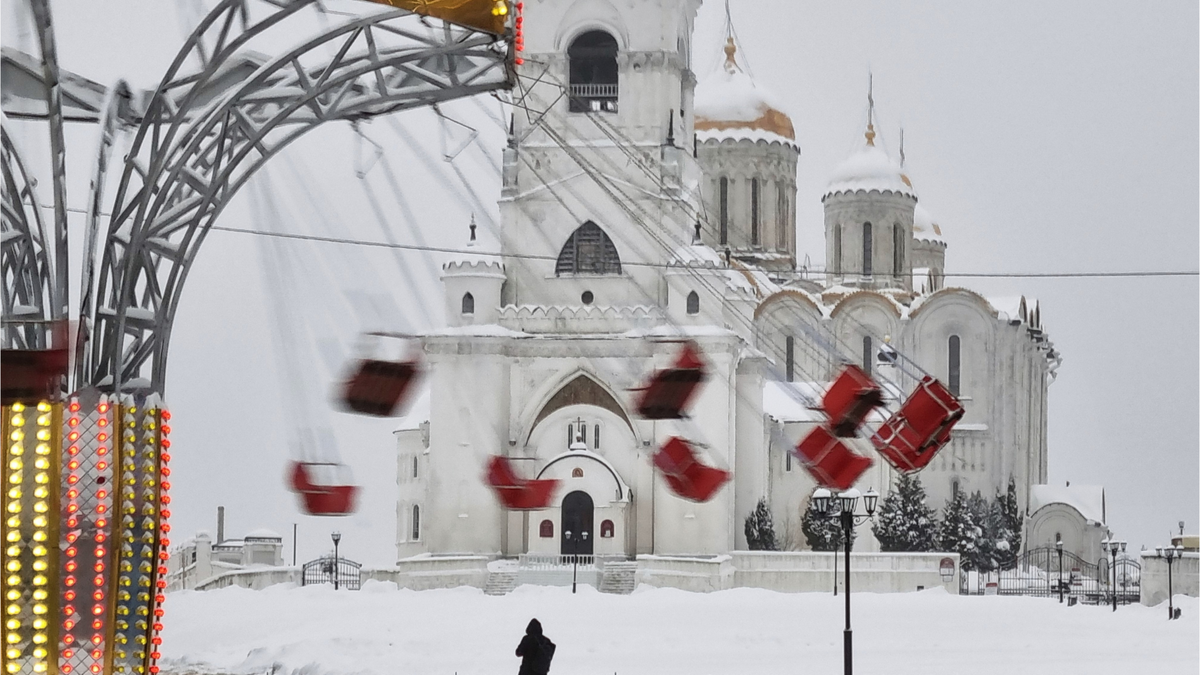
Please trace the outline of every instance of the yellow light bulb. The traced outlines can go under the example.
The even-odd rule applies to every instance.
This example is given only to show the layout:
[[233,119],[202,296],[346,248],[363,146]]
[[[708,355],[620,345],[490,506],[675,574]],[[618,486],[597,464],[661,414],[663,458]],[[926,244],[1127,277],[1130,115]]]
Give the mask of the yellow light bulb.
[[10,604],[6,609],[7,613],[11,615],[15,615],[19,614],[21,609],[19,605],[15,604]]
[[36,586],[42,586],[47,584],[47,578],[43,575],[36,575],[33,580],[33,584]]
[[24,434],[22,430],[18,429],[14,429],[10,435],[10,439],[15,442],[21,442],[24,438]]
[[21,563],[17,560],[10,560],[6,565],[6,569],[10,572],[18,572],[21,568]]
[[43,601],[47,599],[48,595],[45,589],[36,589],[32,595],[33,599],[39,601]]
[[37,630],[44,630],[48,625],[45,619],[38,618],[33,621],[33,627]]
[[45,457],[38,457],[35,461],[35,468],[45,470],[50,468],[49,460]]
[[40,499],[46,499],[49,495],[49,491],[47,486],[38,486],[34,491],[34,497]]
[[20,628],[20,624],[19,620],[15,619],[9,619],[6,623],[6,628],[11,631],[14,631]]
[[9,542],[15,542],[20,541],[20,533],[15,530],[7,532],[6,539]]
[[23,472],[19,471],[15,471],[10,474],[9,483],[20,484],[23,480]]
[[44,661],[40,662],[34,664],[33,669],[35,673],[43,673],[47,671],[47,665]]
[[7,549],[7,553],[10,557],[14,557],[19,556],[21,552],[21,548],[17,545],[13,545]]
[[15,486],[9,490],[8,495],[10,499],[20,499],[22,495],[22,492],[19,486]]
[[49,426],[51,422],[51,418],[49,414],[38,415],[37,424],[40,426]]
[[6,508],[11,513],[20,513],[22,509],[21,503],[17,501],[13,501],[8,504]]
[[[10,662],[6,665],[6,669],[8,673],[16,673],[19,669],[19,665],[14,662]],[[17,656],[19,656],[20,652],[17,652]],[[12,657],[13,659],[18,658],[16,657]]]
[[35,527],[40,528],[44,528],[48,525],[47,517],[40,515],[34,518],[33,523]]
[[38,513],[44,513],[48,512],[48,507],[46,501],[39,501],[34,503],[34,511]]
[[47,550],[44,546],[40,545],[36,545],[33,549],[33,555],[40,557],[47,555]]
[[42,572],[46,571],[48,568],[48,563],[44,560],[35,560],[32,566],[35,571]]
[[16,633],[9,633],[6,637],[6,641],[10,644],[15,644],[21,641],[20,635]]
[[22,594],[19,590],[15,589],[10,589],[6,594],[6,599],[14,602],[20,599]]
[[49,478],[46,472],[38,472],[35,476],[35,483],[44,485],[49,483]]
[[[36,446],[35,451],[40,455],[50,455],[50,445],[43,443],[41,443]],[[38,432],[40,440],[49,440],[49,431],[43,430]],[[45,434],[46,438],[42,438],[43,433]]]
[[[42,428],[37,431],[36,438],[40,441],[49,441],[51,437],[51,433],[49,429]],[[46,453],[42,453],[42,445],[38,444],[37,451],[41,454],[48,454],[48,446],[46,446]]]
[[16,443],[11,446],[9,451],[11,455],[18,456],[23,455],[24,449],[20,443]]
[[[45,644],[47,640],[45,634],[34,634],[33,641],[36,644]],[[40,655],[38,652],[38,648],[34,650],[34,655],[40,658],[44,658],[45,654],[45,650],[43,648]]]
[[47,538],[46,533],[40,530],[33,533],[32,539],[37,542],[45,542]]
[[24,426],[25,420],[22,415],[17,414],[12,416],[11,421],[12,426],[17,427]]
[[38,603],[33,606],[33,613],[36,615],[42,615],[47,613],[47,608],[45,604]]
[[51,409],[51,404],[46,401],[42,401],[37,404],[37,410],[40,412],[49,412]]
[[9,585],[15,586],[21,583],[22,579],[16,575],[11,575],[7,580]]
[[20,526],[20,521],[18,517],[14,516],[8,519],[7,523],[8,527],[12,528],[16,528]]
[[20,402],[16,402],[12,404],[11,409],[15,412],[21,412],[25,410],[25,406]]
[[23,462],[18,458],[13,458],[9,464],[10,469],[17,471],[21,470],[23,467]]

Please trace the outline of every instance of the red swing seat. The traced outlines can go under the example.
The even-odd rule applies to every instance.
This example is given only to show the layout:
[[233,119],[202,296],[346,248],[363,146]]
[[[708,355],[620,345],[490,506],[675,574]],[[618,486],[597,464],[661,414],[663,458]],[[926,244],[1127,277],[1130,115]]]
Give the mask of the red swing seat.
[[510,460],[501,456],[492,456],[489,462],[486,480],[493,488],[504,507],[511,510],[538,510],[547,508],[560,481],[551,479],[535,480],[525,480],[518,477],[513,469]]
[[663,473],[668,486],[680,497],[697,502],[707,502],[730,478],[730,472],[702,464],[697,458],[694,450],[688,442],[677,437],[673,437],[654,455],[653,462]]
[[878,451],[899,471],[906,473],[918,471],[926,467],[940,449],[949,442],[953,426],[963,417],[964,410],[960,402],[939,381],[926,376],[898,411],[881,426],[872,437],[872,441]]
[[637,413],[644,418],[652,420],[679,419],[684,416],[683,412],[692,398],[699,384],[706,380],[707,374],[697,346],[693,342],[687,341],[673,367],[656,372],[647,385],[641,391],[636,404]]
[[883,391],[859,366],[849,364],[842,372],[823,396],[823,406],[829,419],[829,425],[838,437],[853,437],[870,411],[883,404]]
[[415,362],[365,359],[360,361],[355,371],[344,387],[343,400],[350,410],[372,416],[387,417],[399,414],[411,391],[419,369]]
[[850,488],[857,480],[874,462],[871,458],[857,454],[838,437],[829,426],[823,425],[813,429],[798,445],[793,453],[822,487],[840,491]]
[[346,515],[354,511],[358,487],[345,481],[346,466],[340,464],[313,462],[293,462],[289,478],[292,490],[301,496],[304,511],[310,515],[329,516]]

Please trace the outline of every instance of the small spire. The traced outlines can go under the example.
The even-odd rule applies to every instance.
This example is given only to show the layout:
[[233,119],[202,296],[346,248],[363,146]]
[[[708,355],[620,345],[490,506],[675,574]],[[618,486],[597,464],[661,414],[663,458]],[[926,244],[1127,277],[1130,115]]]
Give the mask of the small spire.
[[469,227],[470,232],[468,245],[473,246],[475,245],[477,240],[476,233],[477,226],[476,223],[475,215],[476,214],[472,213],[471,220]]
[[694,230],[693,245],[698,245],[702,243],[701,222],[697,219],[694,226]]
[[905,158],[904,135],[904,131],[903,127],[900,128],[899,147],[900,166],[902,169],[905,165],[906,158]]
[[737,47],[734,36],[729,0],[725,1],[726,26],[725,24],[727,40],[724,49],[726,58],[724,67],[727,72],[732,73],[738,70],[736,58]]
[[874,118],[873,78],[873,73],[869,72],[868,103],[868,121],[867,130],[865,135],[868,146],[874,146],[876,135],[873,122]]

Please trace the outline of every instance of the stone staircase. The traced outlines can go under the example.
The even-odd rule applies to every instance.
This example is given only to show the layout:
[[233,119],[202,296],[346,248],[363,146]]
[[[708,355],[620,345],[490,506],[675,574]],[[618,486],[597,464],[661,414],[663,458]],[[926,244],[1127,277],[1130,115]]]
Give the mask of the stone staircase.
[[484,591],[486,595],[499,596],[505,595],[511,592],[516,588],[517,582],[517,569],[513,568],[499,571],[493,571],[489,572]]
[[600,592],[604,593],[628,595],[632,593],[636,586],[636,580],[637,562],[609,562],[603,566],[603,574],[599,588]]

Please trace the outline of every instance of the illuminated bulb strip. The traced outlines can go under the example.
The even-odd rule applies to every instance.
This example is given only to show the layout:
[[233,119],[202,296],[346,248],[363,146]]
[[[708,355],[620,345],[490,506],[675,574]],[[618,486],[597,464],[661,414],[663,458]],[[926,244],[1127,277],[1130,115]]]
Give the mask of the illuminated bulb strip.
[[137,643],[130,644],[137,618],[137,563],[134,550],[139,546],[137,495],[138,480],[136,443],[137,439],[137,409],[131,396],[126,398],[120,407],[120,423],[114,432],[120,435],[113,443],[120,442],[120,453],[114,457],[114,473],[120,479],[114,482],[114,490],[121,493],[113,496],[114,504],[120,504],[113,514],[120,538],[112,543],[113,548],[119,547],[116,569],[112,573],[116,576],[113,657],[113,670],[118,673],[129,673],[132,669],[132,652]]
[[157,566],[153,590],[154,596],[151,615],[150,647],[148,670],[151,675],[157,675],[160,669],[157,663],[161,656],[161,637],[163,610],[167,580],[169,554],[170,482],[170,443],[169,436],[171,429],[169,423],[171,416],[165,405],[160,405],[158,417],[158,452],[160,480],[159,485],[159,507],[158,520],[160,533],[157,549],[157,560],[152,562]]
[[26,464],[31,459],[26,452],[25,433],[24,429],[28,421],[27,417],[37,414],[19,402],[3,409],[4,468],[0,473],[3,477],[3,522],[0,526],[3,537],[3,567],[1,571],[0,590],[3,609],[4,631],[4,675],[20,673],[22,663],[29,660],[31,646],[23,634],[28,624],[25,614],[27,608],[26,595],[31,580],[26,553],[31,543],[22,538],[24,488]]
[[75,617],[75,603],[79,592],[76,588],[74,573],[78,565],[77,559],[79,547],[85,543],[79,540],[80,532],[79,522],[81,465],[80,448],[82,442],[80,424],[82,406],[77,397],[72,397],[68,404],[66,473],[66,517],[67,533],[65,538],[67,545],[63,550],[64,562],[64,582],[70,579],[70,584],[65,586],[62,592],[63,603],[61,611],[62,621],[62,632],[61,641],[63,648],[59,670],[66,675],[73,671],[73,667],[69,662],[74,654],[75,635],[73,631],[77,625]]
[[524,19],[523,14],[524,6],[524,2],[516,2],[515,7],[516,11],[514,21],[514,50],[516,53],[514,60],[515,65],[524,65],[524,60],[522,54],[524,51],[524,36],[523,23]]

